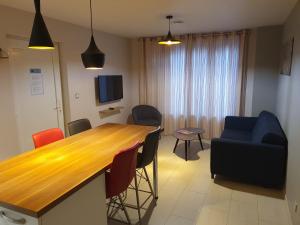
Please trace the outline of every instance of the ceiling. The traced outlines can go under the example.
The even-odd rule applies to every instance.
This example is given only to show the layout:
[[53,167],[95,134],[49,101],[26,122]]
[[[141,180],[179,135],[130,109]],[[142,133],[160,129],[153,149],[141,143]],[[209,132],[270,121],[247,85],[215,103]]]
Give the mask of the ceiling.
[[[167,14],[173,14],[176,20],[182,20],[184,23],[172,25],[172,32],[176,34],[220,31],[224,31],[270,25],[276,25],[284,23],[287,17],[295,5],[298,0],[93,0],[94,22],[95,29],[126,37],[154,36],[166,34],[168,25],[167,20],[164,19]],[[41,0],[42,10],[43,15],[60,20],[87,27],[89,26],[89,0]],[[0,5],[3,5],[31,12],[35,11],[34,10],[33,0],[1,0]]]

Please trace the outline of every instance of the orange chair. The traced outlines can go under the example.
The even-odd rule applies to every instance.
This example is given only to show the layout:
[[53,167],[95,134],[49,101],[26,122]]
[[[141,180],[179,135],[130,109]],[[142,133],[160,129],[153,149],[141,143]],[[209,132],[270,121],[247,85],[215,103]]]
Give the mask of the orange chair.
[[61,129],[57,128],[53,128],[51,129],[46,130],[33,134],[32,136],[35,147],[36,148],[38,148],[44,146],[62,139],[64,139],[64,135]]

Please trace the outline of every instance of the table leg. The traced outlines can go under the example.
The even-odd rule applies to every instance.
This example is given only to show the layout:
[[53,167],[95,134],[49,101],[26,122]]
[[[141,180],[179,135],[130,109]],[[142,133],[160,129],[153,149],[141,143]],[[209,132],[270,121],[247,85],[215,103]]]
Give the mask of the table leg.
[[185,159],[187,162],[187,151],[188,145],[188,141],[185,141]]
[[204,150],[202,142],[201,136],[198,132],[198,136],[199,140],[202,150]]
[[175,146],[173,150],[173,152],[174,154],[177,147],[179,140],[178,138],[176,141],[176,142]]
[[157,153],[155,153],[153,163],[153,183],[154,189],[155,199],[158,199],[158,168]]

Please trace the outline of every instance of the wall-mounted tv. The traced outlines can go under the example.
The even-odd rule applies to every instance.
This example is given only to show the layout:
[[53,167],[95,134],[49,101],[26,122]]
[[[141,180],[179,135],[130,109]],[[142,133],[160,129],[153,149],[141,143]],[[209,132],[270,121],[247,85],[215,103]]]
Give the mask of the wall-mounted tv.
[[123,98],[123,86],[122,75],[101,75],[99,76],[98,77],[99,97],[99,101],[100,103],[104,103],[112,101],[115,101]]

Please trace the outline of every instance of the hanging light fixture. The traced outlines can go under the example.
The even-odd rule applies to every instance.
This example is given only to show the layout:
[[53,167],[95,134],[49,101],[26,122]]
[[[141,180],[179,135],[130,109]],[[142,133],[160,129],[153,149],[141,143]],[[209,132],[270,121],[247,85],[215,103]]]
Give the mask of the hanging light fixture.
[[42,16],[40,6],[40,0],[34,0],[36,14],[35,15],[34,21],[31,34],[30,42],[28,47],[32,49],[46,49],[44,50],[54,49],[54,46],[47,28]]
[[86,69],[102,69],[104,65],[105,59],[105,55],[104,53],[100,51],[95,42],[93,34],[94,34],[93,29],[93,24],[92,9],[92,5],[91,0],[90,1],[90,5],[91,29],[91,38],[90,43],[88,47],[85,52],[81,54],[82,61]]
[[169,21],[169,30],[167,36],[160,41],[159,40],[158,44],[163,45],[173,45],[180,44],[181,42],[181,41],[174,38],[173,37],[171,33],[170,26],[171,20],[173,17],[172,15],[168,15],[167,17],[166,15],[166,19],[170,20]]

